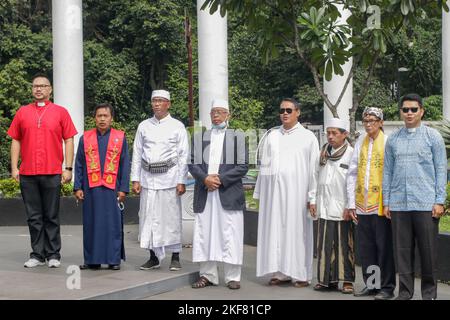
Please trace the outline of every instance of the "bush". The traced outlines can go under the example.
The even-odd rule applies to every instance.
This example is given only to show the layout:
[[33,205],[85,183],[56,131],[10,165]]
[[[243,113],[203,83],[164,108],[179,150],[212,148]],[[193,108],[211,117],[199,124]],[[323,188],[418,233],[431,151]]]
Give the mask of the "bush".
[[4,179],[0,180],[0,188],[1,198],[10,198],[19,197],[20,195],[20,190],[19,183],[15,180],[11,178],[9,179]]

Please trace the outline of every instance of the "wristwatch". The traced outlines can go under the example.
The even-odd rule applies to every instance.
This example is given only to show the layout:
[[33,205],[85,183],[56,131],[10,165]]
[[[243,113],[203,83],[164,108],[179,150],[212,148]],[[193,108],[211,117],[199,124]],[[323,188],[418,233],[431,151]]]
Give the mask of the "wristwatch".
[[74,169],[71,167],[65,167],[65,170],[71,171]]

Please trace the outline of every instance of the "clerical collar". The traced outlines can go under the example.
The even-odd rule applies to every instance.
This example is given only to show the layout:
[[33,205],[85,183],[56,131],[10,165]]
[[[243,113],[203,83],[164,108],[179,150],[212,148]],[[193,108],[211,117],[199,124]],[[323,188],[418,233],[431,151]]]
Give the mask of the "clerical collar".
[[45,106],[50,102],[48,101],[36,101],[35,104],[35,106],[41,108]]
[[289,135],[290,134],[301,126],[300,125],[297,121],[297,124],[293,127],[289,129],[285,129],[282,125],[280,128],[281,128],[281,131],[283,135],[285,134]]

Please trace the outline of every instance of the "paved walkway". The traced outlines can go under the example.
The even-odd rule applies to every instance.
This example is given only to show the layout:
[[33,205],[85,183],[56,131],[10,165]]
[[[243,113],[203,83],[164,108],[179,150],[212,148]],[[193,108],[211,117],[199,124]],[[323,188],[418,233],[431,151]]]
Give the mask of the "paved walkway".
[[[0,299],[129,299],[170,300],[174,299],[199,300],[241,300],[290,300],[294,299],[309,300],[317,299],[324,300],[363,300],[368,298],[356,298],[351,295],[344,295],[338,292],[328,293],[318,293],[310,287],[298,289],[291,286],[273,287],[267,286],[267,278],[255,278],[256,247],[245,246],[242,285],[241,290],[228,290],[221,279],[221,285],[202,289],[192,289],[189,284],[198,276],[198,266],[191,262],[191,248],[185,248],[181,254],[182,270],[177,272],[168,271],[169,258],[164,260],[160,270],[140,271],[139,266],[149,258],[146,251],[140,248],[137,241],[138,225],[126,225],[125,230],[125,241],[127,261],[123,263],[120,271],[103,270],[97,271],[81,271],[81,289],[68,290],[67,283],[73,275],[66,273],[69,266],[82,264],[82,226],[62,226],[62,266],[58,269],[50,269],[45,266],[29,269],[23,267],[23,262],[27,260],[30,247],[27,227],[0,227]],[[439,283],[438,294],[439,299],[450,300],[450,285]],[[357,287],[361,288],[360,270],[358,269]],[[420,280],[416,280],[416,292],[420,287]]]

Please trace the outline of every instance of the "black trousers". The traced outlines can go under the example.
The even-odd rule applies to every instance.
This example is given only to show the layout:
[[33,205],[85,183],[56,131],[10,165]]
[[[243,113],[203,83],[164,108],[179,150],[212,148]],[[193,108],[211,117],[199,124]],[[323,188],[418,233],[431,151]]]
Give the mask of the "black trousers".
[[422,299],[435,299],[437,296],[437,281],[436,277],[437,267],[437,253],[438,229],[439,219],[432,217],[432,212],[414,211],[391,211],[392,222],[392,226],[399,278],[399,296],[405,299],[409,299],[413,297],[414,291],[414,276],[415,246],[417,245],[420,257],[421,269],[421,289]]
[[366,285],[368,279],[373,273],[367,273],[369,266],[378,266],[380,269],[380,287],[381,291],[392,293],[396,286],[395,266],[393,248],[392,236],[391,221],[383,216],[373,215],[358,215],[357,237],[358,243],[358,251],[360,258],[364,282]]
[[29,258],[34,258],[42,262],[46,259],[60,259],[61,240],[60,233],[59,211],[61,183],[61,175],[36,175],[34,176],[20,175],[20,187],[25,206],[27,217],[27,221],[30,233],[32,251]]

